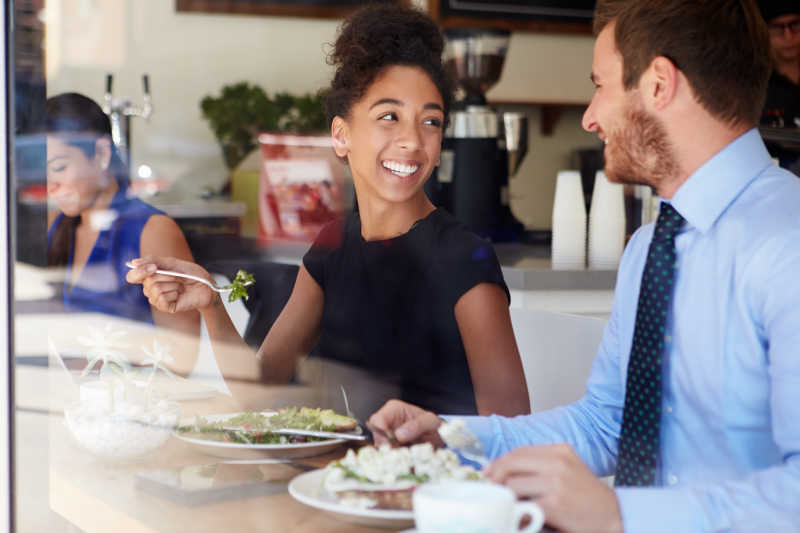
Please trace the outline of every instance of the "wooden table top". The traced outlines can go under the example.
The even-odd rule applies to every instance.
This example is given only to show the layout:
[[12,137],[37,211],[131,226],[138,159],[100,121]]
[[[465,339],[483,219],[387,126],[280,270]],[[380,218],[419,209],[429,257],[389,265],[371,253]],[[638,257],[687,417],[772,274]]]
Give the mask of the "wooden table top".
[[[58,437],[59,444],[51,444],[50,489],[49,499],[52,509],[87,533],[115,531],[146,532],[196,531],[200,532],[242,531],[353,532],[367,533],[387,530],[359,526],[338,520],[328,514],[295,501],[285,489],[273,494],[191,506],[179,504],[136,487],[135,478],[137,472],[189,464],[208,464],[219,460],[190,449],[190,445],[173,438],[152,461],[140,464],[120,465],[104,464],[78,449],[67,439]],[[341,456],[343,449],[312,459],[297,460],[302,464],[320,466]],[[262,465],[266,471],[282,470],[287,477],[304,472],[290,464]]]
[[[361,526],[339,520],[327,513],[300,503],[290,496],[283,484],[277,483],[278,490],[266,495],[235,499],[199,505],[180,504],[138,487],[136,481],[137,473],[193,465],[207,465],[225,461],[206,454],[193,445],[173,437],[161,448],[146,458],[130,463],[107,463],[82,450],[71,437],[59,408],[53,405],[46,416],[49,441],[49,500],[51,509],[87,533],[115,531],[134,532],[205,532],[238,531],[347,532],[364,533],[388,531],[384,529]],[[234,383],[236,398],[251,396],[254,400],[248,409],[276,407],[275,401],[285,405],[298,405],[306,398],[313,398],[313,392],[306,387],[290,386],[264,386],[251,383]],[[270,478],[288,482],[292,477],[315,467],[321,467],[343,455],[347,448],[343,446],[323,456],[297,459],[289,463],[252,466]],[[181,402],[183,415],[220,413],[243,410],[230,397],[218,396],[213,399]],[[51,375],[51,393],[62,404],[65,374],[44,370],[25,370],[17,381],[28,391],[32,387],[24,382],[42,378],[42,371]],[[217,475],[225,475],[226,466],[217,469]],[[36,403],[31,397],[27,403]]]

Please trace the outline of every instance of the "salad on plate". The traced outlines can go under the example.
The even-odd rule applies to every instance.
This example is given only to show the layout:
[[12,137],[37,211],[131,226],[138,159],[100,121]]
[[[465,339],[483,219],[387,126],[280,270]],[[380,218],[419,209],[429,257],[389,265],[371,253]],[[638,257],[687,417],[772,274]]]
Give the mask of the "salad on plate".
[[296,429],[339,432],[351,431],[357,427],[357,421],[328,409],[301,407],[287,407],[274,412],[246,412],[233,414],[229,416],[218,415],[209,417],[197,416],[189,423],[182,424],[176,429],[179,436],[192,439],[251,445],[258,444],[274,444],[279,445],[315,442],[329,440],[325,438],[297,435],[287,435],[275,433],[276,429]]

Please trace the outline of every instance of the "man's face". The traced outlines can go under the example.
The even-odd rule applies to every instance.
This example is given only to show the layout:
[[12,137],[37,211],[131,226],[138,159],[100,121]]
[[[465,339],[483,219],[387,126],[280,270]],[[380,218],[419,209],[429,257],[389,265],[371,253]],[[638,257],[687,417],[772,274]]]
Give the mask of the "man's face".
[[800,14],[787,14],[772,19],[768,24],[772,53],[775,59],[779,62],[788,62],[800,60]]
[[622,57],[617,50],[614,41],[614,25],[610,24],[600,32],[595,44],[592,71],[592,79],[596,87],[592,100],[583,117],[582,126],[588,131],[596,132],[599,138],[604,141],[605,172],[609,180],[616,182],[650,185],[657,189],[660,184],[676,175],[677,165],[664,127],[660,120],[645,110],[639,87],[625,91],[623,84],[623,68]]

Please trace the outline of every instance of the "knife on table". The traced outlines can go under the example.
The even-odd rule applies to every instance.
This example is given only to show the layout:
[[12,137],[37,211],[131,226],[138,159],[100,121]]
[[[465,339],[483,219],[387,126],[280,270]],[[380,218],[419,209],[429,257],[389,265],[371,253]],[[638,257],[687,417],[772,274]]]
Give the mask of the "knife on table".
[[250,429],[241,427],[223,426],[222,430],[229,431],[244,431],[254,433],[260,432],[267,433],[271,433],[287,435],[306,436],[322,438],[341,439],[360,441],[367,441],[367,436],[363,434],[331,432],[325,431],[310,430],[286,428],[276,429]]

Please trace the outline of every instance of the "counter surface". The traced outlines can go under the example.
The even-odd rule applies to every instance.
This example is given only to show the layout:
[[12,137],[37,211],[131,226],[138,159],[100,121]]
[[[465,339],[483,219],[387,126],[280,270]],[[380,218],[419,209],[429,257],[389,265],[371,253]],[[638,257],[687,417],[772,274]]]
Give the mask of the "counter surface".
[[[507,284],[510,290],[614,290],[616,278],[616,270],[587,270],[558,271],[551,268],[549,246],[514,243],[499,243],[494,245]],[[233,239],[229,237],[209,236],[201,242],[191,244],[198,261],[203,264],[224,258],[235,262],[239,257],[243,261],[252,261],[256,259],[267,262],[300,265],[309,244],[304,242],[274,241],[266,244],[260,243],[255,239]]]
[[539,246],[511,243],[495,244],[495,249],[503,271],[504,277],[510,290],[614,290],[616,277],[616,270],[555,270],[551,269],[550,252],[549,246]]

